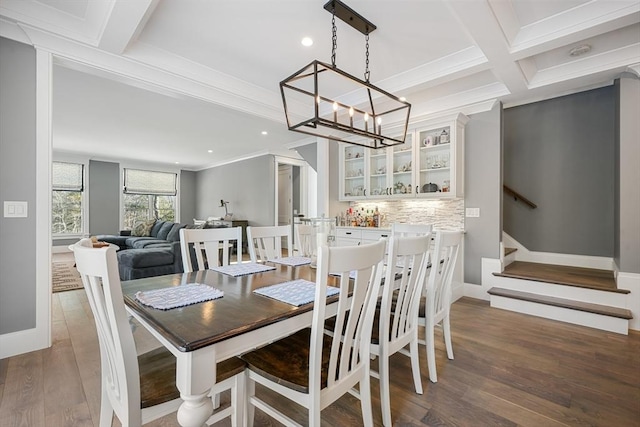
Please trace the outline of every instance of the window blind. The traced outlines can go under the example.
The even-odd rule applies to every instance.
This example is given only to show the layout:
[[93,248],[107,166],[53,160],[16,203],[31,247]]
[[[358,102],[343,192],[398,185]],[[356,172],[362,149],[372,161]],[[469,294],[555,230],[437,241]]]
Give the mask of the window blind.
[[152,195],[173,196],[177,194],[176,186],[177,174],[164,172],[150,171],[124,168],[124,194]]
[[84,165],[80,164],[59,162],[52,162],[52,189],[55,191],[83,191],[83,171]]

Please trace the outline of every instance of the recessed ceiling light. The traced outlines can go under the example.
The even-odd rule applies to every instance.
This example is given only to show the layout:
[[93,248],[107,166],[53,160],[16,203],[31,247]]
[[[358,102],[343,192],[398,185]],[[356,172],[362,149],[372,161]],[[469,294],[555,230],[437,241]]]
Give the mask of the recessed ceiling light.
[[301,44],[306,47],[312,46],[313,44],[313,40],[309,37],[305,37],[301,40]]
[[175,164],[179,164],[181,163],[176,161]]
[[399,100],[405,102],[406,100],[406,98],[404,97],[400,97]]
[[587,53],[591,51],[592,47],[588,44],[584,44],[573,48],[569,51],[569,55],[573,57],[581,56],[582,55]]
[[213,150],[208,150],[208,153],[213,153]]
[[269,133],[266,131],[262,131],[261,133],[262,135],[266,135]]

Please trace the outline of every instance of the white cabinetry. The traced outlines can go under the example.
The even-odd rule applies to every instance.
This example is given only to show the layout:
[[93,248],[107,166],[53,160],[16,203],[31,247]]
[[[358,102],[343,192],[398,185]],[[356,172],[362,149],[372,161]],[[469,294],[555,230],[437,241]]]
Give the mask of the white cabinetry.
[[391,233],[390,229],[359,227],[336,227],[336,246],[350,246],[376,242],[383,237],[390,237]]
[[463,173],[464,127],[468,119],[460,113],[454,117],[435,121],[423,121],[414,124],[403,144],[376,150],[348,144],[340,143],[340,201],[370,199],[463,197]]

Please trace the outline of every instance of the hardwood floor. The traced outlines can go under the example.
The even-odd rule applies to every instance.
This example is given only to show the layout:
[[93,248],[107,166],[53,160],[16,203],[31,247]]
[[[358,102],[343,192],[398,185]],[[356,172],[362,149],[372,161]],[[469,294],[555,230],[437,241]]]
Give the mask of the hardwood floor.
[[[399,354],[392,356],[391,379],[392,414],[395,425],[400,426],[640,426],[640,333],[634,332],[625,336],[491,308],[486,302],[464,298],[452,305],[452,331],[455,360],[447,360],[440,331],[436,331],[438,383],[429,383],[424,348],[420,350],[424,395],[413,392],[409,359]],[[6,368],[5,380],[0,382],[0,427],[25,426],[98,426],[100,380],[98,347],[93,321],[83,290],[53,294],[53,344],[51,348],[14,357],[0,363],[0,373]],[[362,425],[359,400],[348,394],[323,411],[323,426]],[[298,407],[259,388],[257,392],[282,408],[293,418],[305,425],[306,414]],[[147,351],[158,344],[139,326],[135,331],[139,351]],[[371,379],[375,426],[381,425],[377,380]],[[174,414],[150,424],[154,426],[177,426]],[[280,425],[257,411],[256,426]],[[216,425],[229,426],[226,420]],[[229,399],[224,395],[223,404]]]

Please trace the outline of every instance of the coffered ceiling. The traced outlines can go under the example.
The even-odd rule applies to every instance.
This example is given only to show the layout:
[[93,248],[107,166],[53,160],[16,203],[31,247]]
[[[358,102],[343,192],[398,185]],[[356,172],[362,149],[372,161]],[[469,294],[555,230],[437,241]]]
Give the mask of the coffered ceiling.
[[[100,158],[175,164],[195,170],[262,153],[281,153],[288,148],[309,142],[308,137],[286,130],[278,83],[313,60],[331,61],[331,14],[323,10],[324,0],[0,0],[0,35],[54,53],[53,129],[55,150]],[[640,73],[640,1],[593,0],[346,0],[347,4],[378,27],[370,36],[371,83],[412,102],[412,117],[423,117],[453,110],[476,111],[498,99],[507,107],[610,84],[622,72]],[[364,36],[346,24],[337,20],[337,67],[361,78],[364,72],[365,61]],[[301,46],[302,37],[312,37],[312,47]]]

